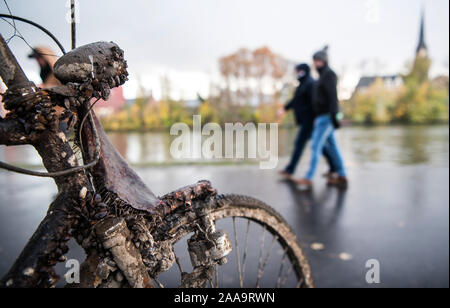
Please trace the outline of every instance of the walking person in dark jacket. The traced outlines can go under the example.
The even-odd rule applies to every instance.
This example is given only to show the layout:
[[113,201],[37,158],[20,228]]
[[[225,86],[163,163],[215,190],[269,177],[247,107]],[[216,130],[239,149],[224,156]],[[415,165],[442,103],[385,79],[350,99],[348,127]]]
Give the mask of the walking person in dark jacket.
[[[297,124],[301,127],[295,141],[295,149],[293,155],[289,164],[281,174],[290,179],[294,173],[301,158],[307,143],[311,138],[313,132],[315,113],[313,106],[313,100],[315,81],[310,74],[311,70],[308,64],[301,64],[296,67],[296,72],[300,83],[295,92],[294,98],[285,106],[285,111],[293,110],[294,112]],[[323,152],[330,165],[331,173],[335,171],[332,165],[331,155],[326,151]]]
[[297,182],[302,189],[311,189],[313,185],[313,179],[317,169],[321,155],[324,150],[330,155],[338,176],[334,178],[330,178],[328,184],[345,189],[348,185],[344,163],[335,138],[335,130],[340,126],[336,117],[339,111],[338,102],[337,87],[338,77],[329,66],[328,61],[328,46],[324,49],[314,54],[314,64],[320,75],[320,77],[316,84],[313,96],[313,104],[316,115],[312,139],[312,157],[309,170],[305,178]]

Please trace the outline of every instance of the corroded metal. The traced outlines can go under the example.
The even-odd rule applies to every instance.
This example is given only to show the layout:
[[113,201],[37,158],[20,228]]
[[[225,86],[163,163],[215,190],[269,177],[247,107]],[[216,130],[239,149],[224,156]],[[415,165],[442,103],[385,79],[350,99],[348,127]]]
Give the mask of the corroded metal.
[[167,215],[181,208],[188,209],[192,206],[193,202],[197,200],[201,200],[208,201],[209,198],[213,198],[217,195],[217,191],[212,187],[211,182],[207,181],[201,181],[195,184],[185,187],[173,192],[168,194],[161,198],[161,202],[158,206],[158,212],[162,215]]
[[[83,267],[85,275],[82,285],[93,287],[112,287],[116,286],[151,287],[150,278],[171,268],[175,262],[171,238],[164,240],[154,240],[152,233],[167,215],[179,211],[189,211],[195,202],[206,202],[217,194],[209,182],[202,182],[169,194],[161,199],[156,197],[121,157],[108,139],[95,116],[81,128],[80,121],[89,112],[87,104],[93,98],[108,98],[110,89],[125,83],[128,74],[122,50],[115,44],[100,42],[78,48],[62,57],[55,66],[55,74],[64,85],[43,90],[19,78],[12,81],[3,97],[6,108],[9,112],[6,118],[0,120],[0,129],[9,135],[2,144],[33,144],[43,158],[44,166],[51,172],[75,167],[79,163],[68,140],[68,134],[81,130],[83,139],[75,142],[84,145],[83,159],[92,159],[96,151],[95,132],[98,128],[101,147],[100,161],[90,172],[94,182],[90,181],[87,173],[81,172],[55,179],[61,194],[51,207],[48,215],[7,276],[2,280],[1,285],[7,287],[54,286],[58,278],[54,273],[53,266],[59,261],[63,261],[67,249],[66,242],[73,235],[89,256]],[[20,68],[16,63],[8,69],[13,70]],[[100,194],[93,194],[94,186]],[[96,226],[92,233],[92,223]]]
[[207,239],[201,238],[195,235],[188,240],[188,249],[192,265],[195,267],[207,266],[211,266],[220,261],[232,252],[232,247],[227,233],[222,230],[221,230],[209,235]]
[[207,282],[211,281],[212,278],[214,273],[214,268],[212,267],[198,267],[191,273],[183,273],[182,276],[182,280],[180,288],[203,288]]
[[71,223],[70,218],[64,211],[67,202],[69,198],[66,194],[60,194],[50,207],[49,212],[36,231],[15,263],[10,270],[0,282],[0,287],[11,287],[15,288],[28,287],[51,287],[55,285],[59,278],[56,274],[53,268],[58,262],[65,261],[64,255],[68,252],[68,248],[67,243],[70,239],[70,231]]
[[[101,145],[100,162],[91,170],[96,182],[96,186],[100,189],[105,200],[108,199],[110,204],[114,203],[116,207],[131,207],[140,211],[146,211],[150,213],[154,213],[160,201],[144,183],[137,174],[120,155],[110,141],[94,114],[94,124],[97,129]],[[92,126],[87,124],[84,133],[85,138],[91,141]],[[92,156],[92,153],[87,154]]]
[[130,232],[124,219],[113,217],[104,220],[97,224],[95,228],[96,234],[99,239],[105,248],[111,252],[115,262],[125,276],[129,284],[134,288],[149,288],[153,287],[151,280],[139,252],[130,240]]
[[20,85],[28,84],[29,81],[25,74],[18,63],[16,59],[9,48],[2,35],[0,33],[0,76],[7,87],[10,87]]
[[[3,44],[0,54],[1,70],[1,76],[9,89],[2,95],[5,107],[9,111],[6,117],[0,121],[1,126],[10,130],[6,125],[13,123],[17,130],[14,134],[9,130],[9,136],[0,138],[2,144],[15,143],[11,136],[34,146],[42,158],[44,165],[49,172],[57,172],[78,166],[78,162],[67,136],[71,128],[70,119],[73,119],[73,111],[60,107],[63,103],[50,97],[46,91],[37,88],[27,80],[17,62],[11,60],[9,48]],[[7,274],[0,282],[0,287],[51,287],[55,285],[58,279],[53,268],[56,263],[66,260],[64,256],[68,250],[66,243],[71,237],[71,229],[79,223],[79,219],[87,200],[88,191],[92,190],[91,183],[83,171],[62,177],[55,177],[54,180],[58,187],[59,194],[55,200],[50,206],[47,215],[25,247],[23,251]],[[87,190],[86,194],[80,195],[81,190]],[[20,138],[17,134],[24,134]]]
[[81,90],[89,96],[90,92],[95,97],[107,100],[110,95],[110,89],[124,84],[128,79],[127,64],[124,58],[124,52],[114,43],[102,42],[98,42],[82,46],[73,50],[62,57],[55,63],[54,70],[55,77],[64,84],[73,83],[83,84]]
[[[7,145],[29,144],[34,146],[43,159],[44,165],[49,172],[56,172],[79,166],[82,161],[96,161],[92,168],[54,177],[60,193],[50,207],[47,215],[9,272],[0,282],[0,287],[53,287],[58,279],[53,268],[56,263],[63,261],[68,250],[67,242],[72,236],[88,255],[81,269],[81,284],[68,287],[112,288],[137,287],[152,287],[159,274],[169,270],[177,260],[172,246],[189,233],[196,233],[188,242],[189,251],[194,269],[192,273],[181,273],[181,287],[201,287],[212,280],[215,266],[224,264],[232,248],[227,233],[215,230],[215,220],[231,216],[248,217],[253,220],[260,221],[281,237],[291,259],[297,260],[296,270],[308,287],[313,285],[308,265],[293,233],[279,215],[268,207],[249,199],[220,196],[208,181],[202,181],[157,198],[120,155],[109,140],[95,115],[91,113],[91,100],[100,98],[107,99],[112,88],[122,85],[127,79],[127,66],[122,50],[114,43],[99,42],[77,48],[59,59],[55,67],[55,75],[62,82],[61,86],[48,89],[39,89],[22,77],[20,65],[10,59],[7,46],[0,51],[0,63],[5,63],[6,67],[0,67],[0,74],[8,83],[8,91],[2,95],[8,115],[0,120],[0,144]],[[76,155],[68,136],[74,136],[75,146],[81,150],[82,160]]]

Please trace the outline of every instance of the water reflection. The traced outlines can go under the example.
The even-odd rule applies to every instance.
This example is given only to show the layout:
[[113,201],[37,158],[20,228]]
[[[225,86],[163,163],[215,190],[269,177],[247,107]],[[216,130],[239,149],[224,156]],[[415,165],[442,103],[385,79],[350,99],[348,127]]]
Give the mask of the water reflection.
[[302,218],[307,217],[306,223],[316,226],[331,226],[338,222],[340,216],[342,211],[345,206],[347,191],[337,189],[329,187],[317,194],[316,194],[314,190],[308,191],[303,191],[299,189],[298,185],[297,185],[291,181],[281,181],[287,186],[296,205],[299,207],[300,211],[308,215],[300,215]]
[[10,147],[0,146],[0,160],[10,163],[15,164],[39,165],[42,163],[41,159],[33,147],[29,146],[18,146]]
[[[370,163],[379,163],[401,165],[409,165],[424,164],[444,166],[448,166],[449,152],[449,126],[421,126],[419,127],[376,127],[372,128],[358,127],[345,128],[339,131],[339,141],[343,150],[347,163],[354,165],[362,165]],[[170,146],[175,137],[170,135],[166,132],[152,132],[148,133],[109,133],[110,138],[123,157],[133,164],[145,164],[173,162],[170,152]],[[10,163],[28,165],[41,165],[41,160],[32,147],[0,147],[0,159]],[[294,139],[297,133],[296,129],[279,129],[279,147],[278,151],[281,158],[287,158],[292,151]],[[246,154],[249,150],[246,144]]]
[[127,157],[128,141],[128,135],[124,134],[115,134],[113,133],[108,135],[111,141],[115,146],[118,151],[121,155],[123,157]]
[[412,127],[389,127],[367,128],[357,128],[345,129],[341,131],[341,140],[345,145],[346,154],[351,153],[354,161],[360,164],[375,162],[406,165],[429,164],[443,165],[448,166],[449,148],[449,135],[448,126]]

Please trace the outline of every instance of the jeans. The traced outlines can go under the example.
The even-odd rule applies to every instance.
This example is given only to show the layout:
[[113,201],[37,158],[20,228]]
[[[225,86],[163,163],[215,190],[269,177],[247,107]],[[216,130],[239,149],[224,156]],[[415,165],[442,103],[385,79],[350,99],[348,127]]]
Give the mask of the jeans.
[[[302,156],[307,143],[311,138],[313,133],[314,127],[314,123],[306,123],[302,125],[296,138],[295,143],[295,147],[293,155],[289,164],[284,170],[290,174],[294,174],[298,164]],[[323,154],[327,160],[330,167],[330,172],[336,172],[336,168],[333,162],[333,154],[330,152],[328,147],[325,147],[323,153]]]
[[314,130],[312,136],[312,156],[311,161],[310,168],[306,176],[306,179],[312,180],[316,172],[320,159],[321,155],[324,151],[328,153],[331,157],[332,164],[336,167],[336,172],[340,175],[338,176],[346,177],[346,173],[341,153],[340,153],[335,136],[335,129],[330,115],[324,115],[318,117],[315,122],[314,126]]

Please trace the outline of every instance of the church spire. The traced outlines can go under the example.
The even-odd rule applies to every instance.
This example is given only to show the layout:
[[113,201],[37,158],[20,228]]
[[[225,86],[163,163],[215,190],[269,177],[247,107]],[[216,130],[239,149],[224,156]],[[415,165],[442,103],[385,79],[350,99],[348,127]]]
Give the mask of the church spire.
[[417,49],[417,55],[420,56],[427,56],[428,50],[427,51],[427,46],[425,40],[425,11],[423,8],[422,12],[420,28],[419,43]]

